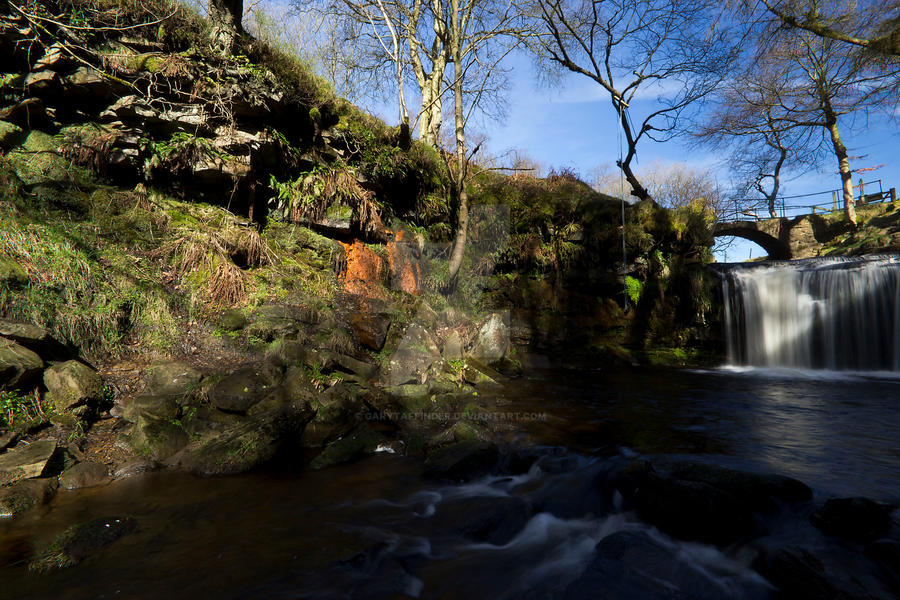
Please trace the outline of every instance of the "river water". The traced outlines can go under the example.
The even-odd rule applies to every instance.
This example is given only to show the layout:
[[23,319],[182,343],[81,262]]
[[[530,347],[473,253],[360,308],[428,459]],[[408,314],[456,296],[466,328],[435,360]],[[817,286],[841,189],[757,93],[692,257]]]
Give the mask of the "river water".
[[[603,593],[570,587],[585,574],[599,541],[642,531],[670,556],[677,588],[691,598],[764,598],[771,591],[739,551],[674,541],[620,509],[622,500],[602,485],[612,470],[636,456],[682,455],[727,466],[794,476],[811,485],[818,496],[859,495],[900,502],[900,404],[900,379],[845,373],[724,369],[706,370],[642,369],[607,371],[538,371],[511,383],[498,410],[545,414],[546,418],[523,421],[509,435],[509,443],[538,461],[461,485],[423,480],[421,460],[385,453],[322,471],[282,467],[234,477],[200,478],[181,473],[159,472],[77,492],[60,492],[48,507],[0,523],[0,598],[460,598],[644,598],[642,578],[624,572],[604,577]],[[40,576],[27,572],[26,561],[69,525],[108,516],[134,516],[139,529],[75,567]]]

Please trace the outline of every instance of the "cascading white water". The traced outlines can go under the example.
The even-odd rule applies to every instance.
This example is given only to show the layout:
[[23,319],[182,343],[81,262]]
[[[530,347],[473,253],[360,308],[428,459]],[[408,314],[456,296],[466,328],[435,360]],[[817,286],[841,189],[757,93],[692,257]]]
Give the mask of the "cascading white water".
[[900,257],[883,255],[874,257],[819,259],[753,264],[738,264],[721,267],[728,358],[731,364],[767,367],[809,368],[839,370],[883,370],[900,371]]

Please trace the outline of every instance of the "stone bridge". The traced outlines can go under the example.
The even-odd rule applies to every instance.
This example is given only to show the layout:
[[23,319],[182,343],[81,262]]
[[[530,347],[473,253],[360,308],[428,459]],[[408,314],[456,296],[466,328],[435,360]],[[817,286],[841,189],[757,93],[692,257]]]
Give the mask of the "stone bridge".
[[774,218],[751,221],[717,222],[713,227],[714,236],[734,236],[743,238],[754,242],[766,250],[770,259],[779,260],[806,258],[817,256],[823,244],[831,240],[842,229],[841,223],[830,224],[820,215],[811,214],[796,217]]

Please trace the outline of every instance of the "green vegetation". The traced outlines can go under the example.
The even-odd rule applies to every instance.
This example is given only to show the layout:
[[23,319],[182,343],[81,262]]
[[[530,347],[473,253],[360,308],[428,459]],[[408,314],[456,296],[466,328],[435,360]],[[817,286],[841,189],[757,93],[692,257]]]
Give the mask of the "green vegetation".
[[36,421],[41,422],[45,420],[50,408],[48,402],[41,402],[37,396],[32,394],[23,395],[15,391],[1,390],[0,395],[0,426],[15,429],[20,429],[28,426]]

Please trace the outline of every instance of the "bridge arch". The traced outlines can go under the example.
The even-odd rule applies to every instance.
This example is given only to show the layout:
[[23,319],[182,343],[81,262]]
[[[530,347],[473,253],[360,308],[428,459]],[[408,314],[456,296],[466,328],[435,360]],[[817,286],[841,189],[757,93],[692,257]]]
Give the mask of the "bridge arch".
[[749,240],[761,246],[767,253],[769,258],[775,260],[788,260],[792,258],[793,254],[789,244],[774,236],[759,226],[757,222],[726,222],[716,223],[713,228],[713,236],[734,236]]

